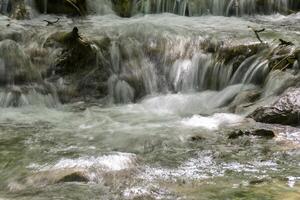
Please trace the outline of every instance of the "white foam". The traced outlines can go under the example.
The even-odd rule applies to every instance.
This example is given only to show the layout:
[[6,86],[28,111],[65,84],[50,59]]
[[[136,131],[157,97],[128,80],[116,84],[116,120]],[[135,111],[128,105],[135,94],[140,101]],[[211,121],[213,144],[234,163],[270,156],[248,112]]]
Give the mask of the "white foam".
[[59,170],[73,168],[79,168],[88,169],[94,167],[92,168],[100,169],[104,171],[118,171],[123,170],[134,167],[136,162],[136,156],[135,154],[125,153],[116,153],[116,154],[100,156],[101,157],[82,157],[75,159],[62,159],[56,163],[52,165],[50,164],[42,165],[32,164],[27,167],[30,168],[34,168],[40,171],[44,171]]
[[199,115],[195,115],[190,118],[185,118],[180,122],[186,126],[197,127],[201,127],[210,130],[216,130],[220,128],[218,127],[225,126],[229,126],[236,125],[244,121],[243,117],[242,117],[238,115],[226,113],[217,113],[213,115],[212,116],[206,117]]
[[147,190],[147,189],[140,187],[132,187],[134,188],[129,188],[125,189],[125,192],[124,190],[123,195],[124,197],[129,199],[130,198],[131,198],[144,195],[149,195],[151,194],[150,191]]
[[148,166],[145,168],[145,172],[140,176],[145,179],[150,180],[150,181],[158,179],[166,179],[164,180],[181,178],[192,179],[205,179],[209,178],[213,176],[223,176],[224,172],[224,170],[218,167],[213,159],[212,154],[208,151],[204,151],[200,153],[199,153],[198,157],[189,159],[177,168],[173,169],[167,168],[152,168]]
[[292,188],[295,186],[296,182],[299,182],[300,181],[300,177],[296,177],[291,176],[287,177],[288,179],[288,186]]
[[90,129],[94,127],[95,127],[95,125],[83,124],[82,124],[78,127],[81,129]]

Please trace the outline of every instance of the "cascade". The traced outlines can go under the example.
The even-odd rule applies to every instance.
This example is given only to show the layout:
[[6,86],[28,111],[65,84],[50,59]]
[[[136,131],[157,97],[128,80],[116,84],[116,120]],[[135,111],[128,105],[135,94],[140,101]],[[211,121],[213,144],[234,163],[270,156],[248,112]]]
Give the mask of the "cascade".
[[110,0],[87,0],[87,8],[89,13],[94,14],[110,14],[114,13],[112,9],[112,4]]
[[268,13],[281,12],[286,13],[291,6],[295,6],[293,0],[268,0],[261,2],[254,0],[157,0],[141,0],[136,2],[136,13],[142,12],[143,13],[160,13],[167,12],[182,15],[192,16],[208,14],[217,15],[223,15],[227,16],[232,15],[249,15],[257,13],[270,14]]
[[0,13],[7,14],[8,10],[8,7],[10,0],[1,0],[0,3]]
[[44,14],[47,14],[47,12],[48,0],[44,0],[43,2],[44,6]]
[[[127,103],[144,96],[167,92],[174,93],[191,93],[209,90],[217,91],[222,90],[229,86],[238,84],[247,85],[251,84],[258,85],[262,85],[266,79],[270,71],[269,61],[267,58],[269,51],[261,51],[245,59],[237,67],[235,63],[235,58],[227,62],[217,57],[219,49],[216,53],[207,53],[201,52],[197,47],[202,46],[201,40],[195,40],[195,38],[164,38],[159,35],[157,40],[150,43],[150,47],[146,45],[144,41],[121,40],[112,42],[110,50],[110,59],[112,75],[108,81],[110,97],[117,103]],[[157,48],[158,45],[163,50],[154,57],[147,52],[152,48]],[[146,50],[140,51],[141,46],[145,46]],[[194,44],[187,49],[185,48],[191,44]]]
[[[13,7],[1,0],[1,12],[5,11],[10,16],[0,15],[0,198],[19,199],[197,199],[238,199],[242,196],[248,196],[254,199],[281,199],[285,196],[297,198],[300,181],[299,170],[300,129],[299,124],[300,102],[300,29],[300,12],[284,16],[275,12],[289,8],[292,1],[276,0],[136,0],[134,9],[130,3],[134,16],[114,14],[121,8],[114,3],[131,0],[83,0],[89,5],[82,5],[82,11],[88,11],[88,16],[72,17],[75,8],[66,3],[66,8],[71,8],[70,15],[63,9],[56,12],[56,8],[61,8],[61,0],[10,0],[23,3]],[[34,17],[28,18],[28,9],[36,7],[38,13]],[[14,19],[14,13],[26,11],[26,18]],[[259,33],[262,41],[258,41],[254,30],[266,29]]]

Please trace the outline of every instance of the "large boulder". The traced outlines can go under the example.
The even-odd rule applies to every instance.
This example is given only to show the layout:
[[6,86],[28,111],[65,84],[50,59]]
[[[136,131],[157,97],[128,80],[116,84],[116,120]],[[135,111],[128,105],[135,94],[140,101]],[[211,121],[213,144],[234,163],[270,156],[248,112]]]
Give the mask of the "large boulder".
[[[44,47],[60,47],[62,50],[60,54],[53,65],[48,74],[50,76],[51,82],[55,83],[59,94],[60,100],[64,103],[80,100],[88,101],[105,97],[108,92],[107,85],[106,83],[109,77],[109,63],[106,63],[107,52],[110,45],[110,39],[107,37],[99,37],[99,39],[92,41],[84,37],[79,35],[78,30],[75,26],[72,32],[58,32],[51,35],[47,40]],[[61,77],[58,80],[57,77]]]
[[85,69],[89,66],[95,64],[97,56],[96,52],[93,48],[92,43],[79,35],[78,27],[74,27],[74,29],[70,32],[58,32],[51,35],[47,40],[45,44],[45,47],[56,45],[60,45],[63,49],[62,53],[57,61],[55,71],[59,74],[63,75],[77,72]]
[[300,123],[300,88],[290,88],[279,97],[277,101],[276,101],[271,105],[259,108],[249,115],[248,117],[253,118],[255,121],[260,122],[273,124],[292,125],[299,125]]

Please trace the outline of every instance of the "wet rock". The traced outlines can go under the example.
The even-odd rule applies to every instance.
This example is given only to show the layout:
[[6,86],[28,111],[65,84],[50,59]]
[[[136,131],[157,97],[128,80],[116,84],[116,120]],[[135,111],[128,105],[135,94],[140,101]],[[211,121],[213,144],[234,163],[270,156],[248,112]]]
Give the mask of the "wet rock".
[[25,185],[28,185],[38,187],[45,185],[69,182],[89,182],[88,176],[88,172],[84,169],[78,168],[71,168],[67,169],[61,169],[45,171],[37,172],[30,176],[25,179]]
[[247,45],[229,46],[225,46],[220,48],[218,52],[218,55],[219,59],[222,59],[227,63],[237,56],[239,56],[243,55],[245,59],[246,58],[249,57],[261,51],[269,48],[270,47],[266,44],[262,43],[256,43],[254,44]]
[[190,136],[190,141],[195,142],[206,140],[204,139],[206,138],[200,135],[195,135],[191,137]]
[[[105,97],[108,93],[107,81],[110,76],[110,63],[107,62],[107,57],[110,57],[109,53],[110,39],[107,37],[100,37],[95,41],[91,41],[80,35],[78,30],[75,26],[71,32],[58,32],[51,35],[45,43],[44,48],[53,47],[62,49],[61,53],[57,56],[54,67],[48,70],[48,76],[52,76],[54,75],[59,77],[52,77],[51,80],[57,87],[60,98],[61,101],[65,103],[77,100],[91,101]],[[64,79],[60,79],[61,76]]]
[[18,85],[20,86],[14,85],[8,85],[4,88],[0,88],[0,107],[18,107],[30,105],[42,105],[48,107],[55,107],[60,104],[59,103],[57,95],[55,90],[52,86],[51,84],[44,82],[45,83],[38,84]]
[[68,74],[77,72],[89,66],[96,62],[96,52],[93,50],[92,45],[88,40],[84,39],[79,35],[79,31],[77,27],[74,27],[72,31],[67,33],[58,33],[53,35],[48,38],[48,42],[49,41],[53,40],[61,44],[64,48],[59,58],[58,58],[55,71],[59,74]]
[[10,14],[12,18],[19,20],[25,19],[29,18],[29,13],[26,8],[26,5],[24,0],[11,0],[12,10],[11,9],[11,14]]
[[297,60],[298,66],[300,63],[300,49],[298,49],[294,51],[294,55]]
[[41,81],[41,76],[39,72],[35,69],[30,61],[30,60],[29,56],[27,56],[20,45],[14,41],[10,40],[4,40],[0,42],[0,85],[3,84],[20,84],[37,81]]
[[261,178],[259,179],[254,179],[249,181],[249,184],[252,185],[256,185],[266,183],[270,183],[271,181],[271,179],[267,178]]
[[228,139],[235,139],[241,136],[245,136],[243,135],[250,136],[250,135],[257,136],[266,138],[270,138],[268,139],[275,137],[275,134],[273,130],[263,129],[255,129],[253,130],[237,130],[232,132],[228,135]]
[[300,114],[300,88],[290,88],[275,101],[272,105],[261,107],[257,109],[252,113],[248,116],[258,122],[287,125],[298,125],[300,122],[299,118]]

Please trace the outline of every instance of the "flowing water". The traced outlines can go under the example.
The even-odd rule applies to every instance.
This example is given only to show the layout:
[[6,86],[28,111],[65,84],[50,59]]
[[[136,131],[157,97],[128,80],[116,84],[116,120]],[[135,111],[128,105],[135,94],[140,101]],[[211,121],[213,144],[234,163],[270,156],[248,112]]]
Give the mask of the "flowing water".
[[[277,199],[300,199],[300,132],[298,128],[261,124],[245,118],[249,110],[245,109],[237,114],[231,113],[232,102],[235,97],[245,92],[258,90],[262,93],[261,99],[256,106],[273,101],[287,81],[298,77],[297,70],[291,74],[278,71],[269,72],[266,57],[267,52],[262,51],[246,59],[236,68],[231,62],[224,63],[217,59],[214,54],[203,51],[202,47],[208,40],[213,47],[256,43],[257,39],[248,26],[267,29],[261,36],[263,40],[275,46],[274,38],[282,38],[300,45],[300,14],[296,13],[288,16],[278,14],[237,17],[212,16],[188,17],[175,15],[168,13],[160,14],[138,15],[125,19],[114,15],[110,4],[88,4],[98,14],[90,15],[85,18],[73,18],[62,17],[56,26],[45,26],[44,19],[55,20],[57,16],[49,15],[40,15],[30,20],[16,21],[0,15],[0,192],[0,199],[173,199]],[[101,58],[106,61],[111,72],[108,82],[108,97],[92,103],[78,102],[63,104],[59,102],[55,86],[48,82],[41,83],[39,74],[52,65],[59,51],[55,46],[45,47],[47,37],[58,31],[71,31],[75,25],[83,36],[96,43],[106,37],[110,37],[109,55]],[[235,139],[228,139],[228,135],[232,130],[251,127],[270,127],[276,130],[277,136],[273,139],[250,136],[245,136]],[[208,1],[214,3],[210,12],[217,15],[223,15],[231,1]],[[174,6],[174,1],[158,1],[157,13],[163,12]],[[187,13],[186,9],[199,1],[175,1],[179,4],[190,3],[186,5],[175,6],[179,13]],[[240,1],[244,7],[243,13],[251,12],[251,1]],[[16,83],[18,74],[23,74],[21,66],[26,66],[25,80]],[[151,1],[143,1],[142,8],[154,13],[146,5],[150,6]],[[17,41],[18,45],[12,45],[12,41],[1,41],[5,39]],[[288,1],[271,1],[284,4]],[[63,85],[65,80],[61,78],[59,83]],[[101,55],[101,51],[95,46],[96,51]]]

